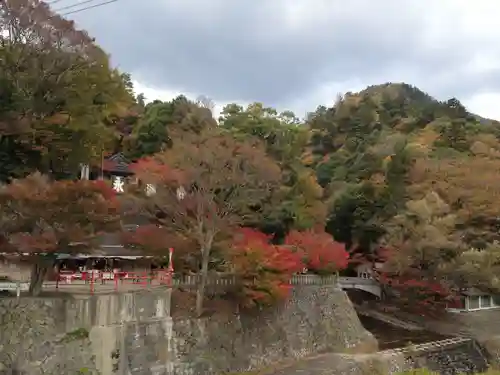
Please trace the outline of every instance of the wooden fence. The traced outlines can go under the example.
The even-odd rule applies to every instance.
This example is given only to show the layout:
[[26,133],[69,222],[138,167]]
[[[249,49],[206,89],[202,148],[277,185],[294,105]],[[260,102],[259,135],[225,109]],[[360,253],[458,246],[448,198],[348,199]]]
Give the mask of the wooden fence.
[[[239,283],[239,279],[236,275],[226,274],[208,275],[206,288],[208,293],[217,293],[229,291],[237,287]],[[293,275],[290,280],[290,284],[296,286],[309,285],[307,286],[334,285],[338,285],[338,279],[336,275],[321,276],[310,274],[304,274],[302,275]],[[182,289],[194,289],[199,283],[201,275],[185,275],[181,276],[175,275],[172,281],[172,286]]]
[[[238,285],[238,279],[235,275],[227,274],[217,274],[215,275],[209,275],[207,279],[207,283],[205,289],[207,294],[217,294],[229,292],[236,289]],[[171,283],[172,287],[180,289],[189,290],[195,290],[200,281],[202,275],[196,274],[194,275],[174,275]]]
[[[79,292],[85,293],[90,291],[91,294],[109,291],[123,291],[162,286],[166,286],[182,290],[195,290],[199,283],[202,276],[198,274],[188,275],[173,274],[173,278],[169,272],[143,273],[129,273],[126,278],[120,278],[117,274],[109,273],[100,273],[96,275],[92,273],[91,278],[73,278],[44,283],[44,290],[58,290],[72,292],[74,293]],[[213,295],[236,291],[241,282],[237,275],[231,274],[209,274],[207,280],[206,289],[206,293]],[[334,285],[338,285],[338,279],[335,275],[321,276],[310,274],[300,274],[291,276],[289,283],[295,286]]]

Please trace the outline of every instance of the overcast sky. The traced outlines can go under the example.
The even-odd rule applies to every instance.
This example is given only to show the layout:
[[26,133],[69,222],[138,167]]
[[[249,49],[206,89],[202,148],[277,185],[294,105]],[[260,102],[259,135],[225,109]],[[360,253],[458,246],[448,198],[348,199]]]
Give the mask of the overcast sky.
[[[257,101],[283,109],[291,109],[301,116],[321,104],[332,105],[338,92],[357,91],[371,84],[402,81],[415,85],[441,100],[456,96],[473,112],[500,120],[500,28],[498,24],[500,1],[491,0],[209,0],[120,0],[114,3],[72,15],[78,25],[86,29],[111,56],[114,64],[133,75],[137,91],[144,92],[148,100],[169,99],[181,92],[193,98],[202,94],[214,100],[218,108],[229,102],[247,103]],[[53,8],[57,9],[84,0],[60,0]],[[97,4],[106,0],[94,0]]]

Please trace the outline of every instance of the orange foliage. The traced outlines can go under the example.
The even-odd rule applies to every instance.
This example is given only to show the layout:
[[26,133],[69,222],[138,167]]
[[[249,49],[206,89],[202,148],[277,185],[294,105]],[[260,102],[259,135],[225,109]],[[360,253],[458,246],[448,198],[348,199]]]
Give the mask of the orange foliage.
[[459,215],[466,220],[479,217],[500,217],[500,182],[497,177],[500,173],[500,163],[496,160],[480,157],[473,158],[437,160],[417,160],[411,171],[411,192],[416,195],[425,193],[434,190],[449,204],[459,206]]
[[270,244],[268,236],[256,230],[248,228],[242,228],[237,235],[230,253],[230,257],[233,266],[233,270],[242,280],[242,288],[241,292],[243,299],[243,304],[248,307],[258,305],[269,305],[276,301],[287,297],[290,289],[289,280],[293,274],[302,270],[304,266],[301,260],[300,254],[293,251],[288,247]]
[[145,225],[138,227],[134,232],[128,232],[123,234],[123,241],[125,245],[137,247],[144,251],[147,255],[168,256],[168,248],[172,246],[169,243],[169,234],[165,229],[155,225]]
[[174,248],[173,259],[173,263],[176,273],[183,273],[186,271],[197,271],[199,267],[198,265],[200,254],[195,240],[183,237],[179,232],[174,232],[162,227],[152,224],[139,226],[135,231],[124,233],[122,239],[124,245],[136,248],[140,250],[144,253],[157,259],[159,264],[166,264],[166,259],[169,254],[169,248]]
[[88,181],[84,180],[70,181],[52,181],[38,173],[23,179],[15,180],[0,191],[0,205],[3,216],[12,218],[5,225],[6,239],[20,251],[36,253],[61,252],[80,252],[84,250],[79,246],[68,246],[72,244],[81,244],[88,243],[98,234],[107,230],[115,230],[119,228],[118,203],[114,190],[102,181]]
[[344,244],[339,243],[335,241],[329,233],[317,231],[310,230],[302,232],[296,231],[291,231],[285,239],[285,245],[290,246],[298,253],[303,256],[306,267],[310,270],[317,273],[332,273],[338,271],[347,267],[349,260],[349,255],[345,248]]
[[139,179],[147,183],[171,183],[175,182],[182,183],[182,173],[178,170],[170,167],[166,164],[161,162],[153,157],[147,157],[142,159],[141,159],[132,165],[130,168]]

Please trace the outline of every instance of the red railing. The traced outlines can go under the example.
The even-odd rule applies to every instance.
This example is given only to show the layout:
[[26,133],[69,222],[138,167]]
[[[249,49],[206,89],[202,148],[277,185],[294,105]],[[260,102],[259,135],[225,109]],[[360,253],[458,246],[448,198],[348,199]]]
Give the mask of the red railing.
[[93,270],[81,272],[70,272],[64,271],[60,272],[56,280],[56,289],[65,286],[88,285],[92,294],[93,292],[102,285],[107,286],[113,285],[115,291],[133,286],[142,286],[144,287],[156,285],[172,285],[173,272],[169,270],[161,269],[162,270],[137,272],[116,271],[103,271]]
[[168,269],[162,269],[153,271],[133,272],[124,271],[116,269],[112,271],[107,271],[93,270],[77,272],[61,270],[56,276],[56,289],[59,289],[61,284],[75,284],[76,281],[80,284],[89,285],[91,294],[93,294],[97,285],[109,285],[112,281],[115,291],[118,291],[124,284],[149,286],[154,285],[172,285],[173,275],[174,271],[172,258],[174,249],[170,247],[169,254]]

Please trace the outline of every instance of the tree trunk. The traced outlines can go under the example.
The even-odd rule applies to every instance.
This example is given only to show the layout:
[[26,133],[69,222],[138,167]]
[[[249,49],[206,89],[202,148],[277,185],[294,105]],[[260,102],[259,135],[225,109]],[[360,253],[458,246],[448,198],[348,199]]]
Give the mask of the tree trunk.
[[51,263],[46,260],[42,259],[38,259],[33,265],[32,267],[30,280],[29,293],[33,296],[37,296],[41,293],[44,280],[49,270]]
[[196,305],[196,313],[199,318],[203,314],[203,303],[205,291],[208,275],[208,267],[210,255],[210,247],[202,249],[202,260],[201,275],[201,279],[199,283],[197,288]]

